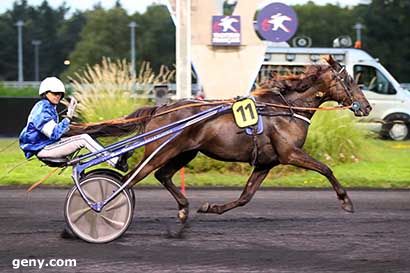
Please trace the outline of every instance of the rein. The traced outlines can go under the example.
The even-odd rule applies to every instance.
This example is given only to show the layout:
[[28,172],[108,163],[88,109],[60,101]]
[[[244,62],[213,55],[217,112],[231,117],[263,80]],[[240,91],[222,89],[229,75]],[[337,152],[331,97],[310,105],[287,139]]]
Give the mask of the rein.
[[[343,66],[340,71],[336,71],[332,68],[332,72],[334,75],[334,79],[338,80],[341,84],[344,90],[353,103],[348,106],[309,107],[293,106],[289,103],[285,97],[280,93],[279,94],[281,98],[285,104],[278,104],[265,102],[261,103],[257,103],[257,106],[262,107],[266,106],[287,109],[293,114],[293,110],[306,111],[328,111],[339,110],[352,109],[354,110],[361,106],[358,102],[353,101],[353,96],[346,85],[345,80],[341,75],[345,68]],[[96,126],[102,124],[106,125],[108,124],[113,125],[117,125],[135,122],[140,122],[145,120],[145,119],[158,117],[167,114],[180,110],[187,108],[194,107],[199,107],[211,105],[226,104],[232,104],[238,100],[238,98],[233,99],[224,100],[208,101],[201,101],[179,106],[162,112],[149,115],[132,118],[120,118],[108,120],[102,122],[88,123],[81,123],[81,126]],[[338,84],[336,82],[335,86]]]
[[226,103],[232,104],[235,100],[231,99],[229,100],[223,100],[216,102],[208,102],[192,103],[173,108],[163,112],[154,114],[155,115],[149,115],[125,119],[127,118],[120,118],[108,120],[100,122],[94,122],[96,123],[91,122],[89,123],[81,123],[82,126],[93,126],[101,124],[121,124],[125,123],[143,121],[144,119],[157,117],[173,112],[187,108],[192,107],[198,107],[210,105],[214,105]]
[[353,106],[337,106],[319,107],[302,107],[287,105],[278,104],[270,103],[265,103],[267,102],[260,104],[261,106],[265,105],[273,107],[289,109],[305,111],[323,111],[342,110],[349,109]]
[[[225,104],[223,103],[229,104],[233,104],[236,100],[234,99],[227,100],[223,100],[212,102],[206,102],[192,103],[185,105],[180,106],[160,113],[157,113],[153,115],[148,115],[139,117],[124,119],[126,118],[114,119],[101,122],[91,123],[82,123],[83,126],[93,126],[101,124],[122,124],[126,123],[143,121],[144,119],[157,117],[187,108],[194,107],[198,107],[210,105]],[[352,108],[352,106],[344,106],[312,107],[301,107],[281,104],[277,104],[264,102],[265,103],[257,103],[257,106],[261,107],[265,106],[274,107],[292,110],[309,111],[327,111],[340,110],[344,110]]]

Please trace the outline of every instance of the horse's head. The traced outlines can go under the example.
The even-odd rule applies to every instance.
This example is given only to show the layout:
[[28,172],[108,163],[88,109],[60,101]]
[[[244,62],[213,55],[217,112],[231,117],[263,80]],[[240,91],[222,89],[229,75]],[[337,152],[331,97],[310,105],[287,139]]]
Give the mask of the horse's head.
[[325,85],[326,92],[326,96],[331,100],[337,101],[340,104],[344,106],[350,106],[352,110],[356,116],[368,116],[372,108],[369,103],[362,91],[353,79],[342,65],[336,61],[330,55],[325,58],[330,67],[327,71],[322,74],[321,77]]

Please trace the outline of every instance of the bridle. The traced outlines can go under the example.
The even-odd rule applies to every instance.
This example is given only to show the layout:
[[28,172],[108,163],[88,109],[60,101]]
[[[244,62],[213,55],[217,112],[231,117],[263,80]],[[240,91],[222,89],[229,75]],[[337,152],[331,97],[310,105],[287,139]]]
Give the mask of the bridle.
[[[351,109],[355,112],[359,110],[360,110],[361,106],[360,102],[354,100],[353,94],[349,89],[346,84],[345,77],[342,77],[341,74],[345,71],[345,67],[343,67],[338,71],[337,71],[331,67],[331,70],[333,74],[333,80],[336,80],[336,82],[341,84],[343,88],[344,91],[350,100],[351,102]],[[337,85],[336,83],[335,86]],[[342,103],[343,104],[344,100]]]
[[[345,92],[351,103],[350,105],[344,106],[343,105],[346,99],[341,102],[339,106],[331,107],[300,107],[291,105],[291,103],[284,98],[280,91],[277,92],[280,96],[285,105],[281,105],[272,103],[264,103],[265,105],[282,108],[288,108],[293,114],[293,110],[309,111],[324,110],[332,110],[351,109],[355,112],[359,110],[361,106],[360,102],[354,100],[353,94],[346,85],[346,81],[342,74],[345,70],[345,67],[342,67],[338,72],[331,66],[328,67],[331,72],[332,76],[331,82],[333,82],[327,89],[337,88],[337,84],[338,86],[339,82],[342,86],[344,92]],[[316,86],[316,94],[321,94],[317,97],[323,97],[325,92],[320,91]]]

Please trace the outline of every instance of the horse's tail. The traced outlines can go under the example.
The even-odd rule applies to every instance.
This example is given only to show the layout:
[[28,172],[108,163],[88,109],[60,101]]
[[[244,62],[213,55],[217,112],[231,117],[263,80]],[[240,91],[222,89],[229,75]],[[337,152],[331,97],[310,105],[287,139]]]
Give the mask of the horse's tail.
[[91,123],[75,123],[70,125],[70,130],[63,136],[71,136],[81,134],[88,134],[93,137],[123,136],[133,133],[138,133],[142,132],[145,128],[146,122],[150,120],[157,107],[153,106],[154,107],[143,107],[138,109],[131,114],[125,117],[109,120],[101,122]]

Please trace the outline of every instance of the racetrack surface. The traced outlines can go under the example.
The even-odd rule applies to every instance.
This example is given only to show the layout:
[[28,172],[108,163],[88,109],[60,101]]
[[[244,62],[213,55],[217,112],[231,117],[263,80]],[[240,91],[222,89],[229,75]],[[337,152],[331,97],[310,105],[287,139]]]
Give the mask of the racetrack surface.
[[[260,190],[249,204],[221,215],[196,214],[196,209],[205,201],[222,203],[236,199],[241,190],[188,190],[187,195],[191,203],[191,215],[187,225],[182,228],[176,220],[177,209],[175,202],[166,190],[136,189],[136,205],[132,224],[123,237],[111,243],[99,245],[86,243],[77,239],[62,239],[60,234],[64,227],[63,204],[68,189],[52,189],[40,188],[29,194],[25,193],[24,189],[0,188],[0,272],[198,272],[298,272],[309,273],[332,272],[410,272],[410,191],[348,191],[357,211],[352,215],[340,209],[335,193],[329,190]],[[35,267],[13,269],[12,260],[25,258],[38,259],[76,259],[77,267],[48,267],[41,270]]]

